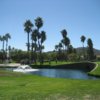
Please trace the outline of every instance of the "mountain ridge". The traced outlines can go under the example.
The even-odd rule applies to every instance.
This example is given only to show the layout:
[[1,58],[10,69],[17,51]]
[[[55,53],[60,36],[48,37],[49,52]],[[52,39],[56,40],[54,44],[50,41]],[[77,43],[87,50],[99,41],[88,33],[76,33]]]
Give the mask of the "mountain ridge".
[[[75,48],[77,52],[78,53],[82,53],[83,51],[83,47],[78,47],[76,48]],[[95,49],[94,47],[94,54],[96,55],[100,55],[100,50],[99,49]],[[85,53],[87,51],[87,47],[84,47]]]

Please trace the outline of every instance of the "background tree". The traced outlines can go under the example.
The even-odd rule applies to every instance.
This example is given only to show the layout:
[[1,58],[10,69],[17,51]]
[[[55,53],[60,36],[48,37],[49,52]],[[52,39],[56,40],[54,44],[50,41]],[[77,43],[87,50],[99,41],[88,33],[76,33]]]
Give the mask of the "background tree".
[[87,38],[83,35],[81,36],[81,40],[83,47],[83,56],[85,59],[85,54],[84,43],[86,39]]
[[93,45],[92,40],[89,38],[87,41],[88,46],[87,49],[88,60],[93,60],[95,56],[94,57]]

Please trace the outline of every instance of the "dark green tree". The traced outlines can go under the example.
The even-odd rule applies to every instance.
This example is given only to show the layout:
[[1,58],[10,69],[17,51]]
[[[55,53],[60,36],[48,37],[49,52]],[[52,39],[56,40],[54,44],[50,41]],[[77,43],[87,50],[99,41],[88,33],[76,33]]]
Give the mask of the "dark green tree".
[[83,56],[85,59],[85,54],[84,43],[86,39],[87,38],[83,35],[82,34],[81,39],[80,37],[83,47]]
[[92,40],[89,38],[87,41],[87,46],[88,44],[87,51],[88,60],[93,60],[94,59],[94,55],[93,46]]

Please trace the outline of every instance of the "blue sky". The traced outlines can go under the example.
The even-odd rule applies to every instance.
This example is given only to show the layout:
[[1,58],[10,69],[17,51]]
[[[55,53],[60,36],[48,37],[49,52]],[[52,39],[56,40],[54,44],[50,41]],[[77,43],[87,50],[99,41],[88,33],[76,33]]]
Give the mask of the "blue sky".
[[[79,47],[83,44],[80,41],[81,34],[82,35],[86,36],[86,38],[90,38],[93,40],[94,48],[100,49],[100,0],[0,0],[0,35],[2,35],[6,33],[10,33],[13,39],[9,40],[9,44],[13,47],[25,50],[27,50],[26,45],[27,39],[27,35],[24,31],[24,29],[23,25],[26,20],[29,19],[34,23],[34,19],[39,16],[43,18],[44,22],[44,26],[40,29],[43,30],[45,30],[47,35],[47,39],[44,44],[45,44],[45,50],[43,51],[47,51],[54,50],[54,47],[56,43],[57,45],[62,38],[60,31],[63,29],[66,29],[68,33],[68,36],[71,40],[71,44],[75,47]],[[87,46],[87,40],[85,43],[85,46]],[[0,49],[2,45],[0,41]]]

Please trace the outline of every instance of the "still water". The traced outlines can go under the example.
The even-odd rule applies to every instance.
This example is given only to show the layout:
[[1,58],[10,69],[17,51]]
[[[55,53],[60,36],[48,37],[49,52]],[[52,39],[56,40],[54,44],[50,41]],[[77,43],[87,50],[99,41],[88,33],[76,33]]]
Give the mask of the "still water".
[[93,76],[90,76],[85,72],[78,70],[64,69],[40,69],[37,71],[31,72],[31,74],[33,74],[43,76],[49,77],[60,78],[65,78],[78,79],[100,79]]
[[[80,70],[70,69],[38,69],[37,71],[27,72],[24,73],[29,74],[30,74],[42,76],[48,77],[59,78],[64,78],[77,79],[92,79],[93,80],[100,79],[100,78],[98,78],[94,76],[90,76],[85,72]],[[12,70],[16,68],[14,68],[0,68],[1,69],[12,71],[14,71]]]

